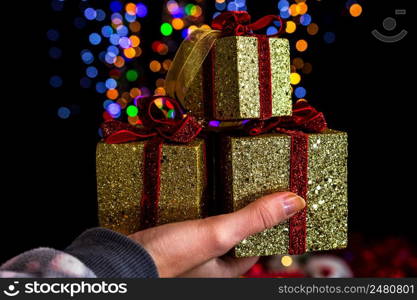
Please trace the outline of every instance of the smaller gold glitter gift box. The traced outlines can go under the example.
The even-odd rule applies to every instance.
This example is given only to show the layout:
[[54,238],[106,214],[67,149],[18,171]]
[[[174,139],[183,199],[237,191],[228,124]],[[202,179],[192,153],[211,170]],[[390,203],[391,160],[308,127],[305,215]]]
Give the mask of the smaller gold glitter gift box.
[[[218,39],[202,67],[191,84],[186,94],[183,105],[195,116],[208,119],[225,120],[252,119],[262,118],[264,114],[273,117],[291,115],[292,104],[291,99],[290,72],[290,60],[289,43],[287,39],[279,38],[266,38],[262,39],[251,36],[231,36]],[[260,43],[267,44],[260,48]],[[267,55],[265,55],[262,51],[268,51]]]
[[[146,216],[141,216],[141,199],[143,191],[144,148],[146,141],[141,141],[117,144],[107,144],[100,141],[97,146],[96,157],[97,188],[98,196],[98,212],[100,226],[114,230],[124,234],[129,234],[140,230],[141,218]],[[204,217],[206,192],[207,187],[205,157],[205,140],[199,138],[187,144],[162,144],[162,157],[160,175],[160,193],[157,208],[157,217],[155,225]]]
[[[331,130],[327,130],[322,133],[308,134],[308,149],[307,194],[305,251],[313,251],[343,248],[347,246],[347,216],[348,212],[347,199],[347,133]],[[290,164],[291,136],[284,134],[274,133],[257,136],[247,137],[224,136],[221,140],[224,146],[221,171],[224,182],[224,192],[229,211],[235,211],[245,206],[249,203],[266,194],[279,191],[289,191],[290,181]],[[234,252],[237,257],[252,256],[262,256],[289,253],[290,237],[289,220],[262,232],[249,237],[235,247]]]

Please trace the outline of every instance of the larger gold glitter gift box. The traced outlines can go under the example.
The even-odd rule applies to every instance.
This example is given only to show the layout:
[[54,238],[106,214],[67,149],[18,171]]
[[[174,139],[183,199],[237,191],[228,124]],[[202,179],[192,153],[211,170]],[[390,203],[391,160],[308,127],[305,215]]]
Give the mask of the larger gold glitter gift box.
[[268,61],[261,66],[262,59],[259,47],[260,39],[252,36],[231,36],[218,39],[211,50],[210,54],[192,82],[183,101],[184,106],[191,111],[194,116],[208,119],[227,120],[250,119],[262,118],[262,101],[266,101],[266,108],[269,112],[268,117],[291,115],[290,59],[289,44],[288,39],[278,38],[267,38],[262,42],[267,44],[269,52],[266,58]]
[[[145,141],[116,144],[107,144],[103,142],[99,142],[96,153],[96,163],[99,225],[125,234],[129,234],[140,230],[141,218],[146,217],[141,215],[141,198],[144,188],[143,184],[144,152]],[[160,175],[160,194],[158,203],[156,225],[173,222],[204,217],[207,184],[205,160],[205,140],[198,138],[187,144],[170,144],[164,143],[162,147],[162,157]]]
[[[347,199],[347,133],[333,130],[327,130],[322,133],[313,133],[308,135],[308,177],[305,251],[329,250],[347,247],[347,216],[348,212]],[[284,134],[275,133],[257,136],[247,137],[224,136],[221,140],[225,150],[222,161],[222,176],[225,183],[224,191],[229,211],[238,210],[263,195],[273,192],[289,190],[291,136]],[[248,237],[235,247],[234,252],[237,257],[250,256],[259,256],[289,253],[289,222],[287,221],[261,233]]]

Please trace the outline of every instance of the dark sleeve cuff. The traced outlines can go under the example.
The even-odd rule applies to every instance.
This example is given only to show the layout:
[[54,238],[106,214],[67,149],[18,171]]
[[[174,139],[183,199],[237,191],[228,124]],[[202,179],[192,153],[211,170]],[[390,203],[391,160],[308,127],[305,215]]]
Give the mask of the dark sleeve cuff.
[[153,260],[143,247],[136,243],[132,240],[125,236],[107,229],[101,228],[94,228],[88,230],[83,233],[68,247],[64,251],[69,254],[75,256],[94,272],[97,277],[108,278],[157,278],[158,274],[156,266]]

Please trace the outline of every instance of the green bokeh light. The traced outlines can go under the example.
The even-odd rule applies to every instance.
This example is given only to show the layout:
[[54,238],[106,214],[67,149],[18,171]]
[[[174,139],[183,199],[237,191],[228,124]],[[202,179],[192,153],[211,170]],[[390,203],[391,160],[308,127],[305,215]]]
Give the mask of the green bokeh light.
[[132,82],[136,80],[137,80],[138,76],[138,72],[135,70],[129,70],[128,72],[127,70],[126,76],[127,80]]
[[184,9],[185,13],[190,16],[192,13],[193,9],[195,9],[193,4],[187,4]]
[[168,23],[163,23],[160,28],[161,32],[164,36],[168,36],[172,34],[173,30],[172,26]]
[[137,116],[138,112],[138,108],[136,106],[132,105],[130,105],[129,107],[128,105],[126,112],[128,116],[133,117]]

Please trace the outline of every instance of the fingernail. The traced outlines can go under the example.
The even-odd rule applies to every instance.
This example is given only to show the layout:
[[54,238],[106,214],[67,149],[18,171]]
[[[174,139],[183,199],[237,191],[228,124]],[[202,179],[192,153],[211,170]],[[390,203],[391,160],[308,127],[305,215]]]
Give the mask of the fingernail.
[[306,203],[304,199],[298,196],[294,195],[293,197],[287,198],[283,201],[283,205],[284,211],[287,217],[289,217],[293,215],[297,212],[304,208]]

